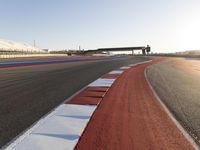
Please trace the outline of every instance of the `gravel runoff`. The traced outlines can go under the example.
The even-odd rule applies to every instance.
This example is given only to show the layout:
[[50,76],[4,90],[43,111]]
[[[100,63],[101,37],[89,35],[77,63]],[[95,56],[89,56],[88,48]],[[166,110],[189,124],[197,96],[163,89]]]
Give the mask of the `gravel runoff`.
[[156,64],[148,68],[147,73],[147,75],[153,87],[161,99],[167,106],[177,119],[182,125],[191,135],[197,143],[199,146],[200,144],[200,91],[200,76],[197,74],[193,74],[187,71],[182,70],[177,68],[173,66],[170,62],[173,59],[167,59],[166,61]]

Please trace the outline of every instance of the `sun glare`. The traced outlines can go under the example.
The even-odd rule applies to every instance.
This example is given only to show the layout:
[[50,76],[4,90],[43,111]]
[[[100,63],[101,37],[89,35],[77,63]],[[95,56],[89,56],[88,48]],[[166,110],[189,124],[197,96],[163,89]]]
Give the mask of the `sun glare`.
[[200,37],[200,13],[197,13],[185,18],[184,17],[184,22],[182,22],[178,28],[178,37],[177,41],[179,45],[180,48],[187,50],[200,49],[199,40],[200,40],[199,35]]

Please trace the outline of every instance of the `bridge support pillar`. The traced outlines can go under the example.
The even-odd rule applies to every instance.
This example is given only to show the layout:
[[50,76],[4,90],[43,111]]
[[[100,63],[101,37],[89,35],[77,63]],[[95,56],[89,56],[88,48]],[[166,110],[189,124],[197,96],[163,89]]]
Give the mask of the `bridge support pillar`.
[[146,50],[144,49],[142,49],[142,54],[145,55],[146,55]]

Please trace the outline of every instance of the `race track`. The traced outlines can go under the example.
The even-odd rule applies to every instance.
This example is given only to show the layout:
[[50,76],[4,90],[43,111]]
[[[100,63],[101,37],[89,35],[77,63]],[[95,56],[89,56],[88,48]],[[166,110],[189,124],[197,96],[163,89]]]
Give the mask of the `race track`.
[[147,74],[150,81],[155,90],[159,96],[162,100],[167,106],[181,124],[187,131],[191,135],[198,145],[200,145],[200,129],[199,131],[200,124],[200,120],[199,116],[200,112],[200,100],[199,102],[200,94],[200,70],[199,72],[200,67],[200,63],[199,59],[194,59],[174,58],[169,58],[161,63],[151,66],[148,70]]
[[102,75],[117,67],[146,60],[148,58],[134,57],[130,57],[126,58],[111,59],[97,60],[89,60],[73,62],[69,62],[53,64],[46,64],[30,66],[26,66],[11,68],[1,68],[0,71],[0,126],[0,147],[7,143],[23,131],[32,125],[36,121],[61,103],[66,99],[89,83],[96,79]]
[[159,58],[158,60],[153,60],[152,63],[147,63],[138,65],[126,70],[114,83],[97,107],[89,123],[84,131],[75,148],[75,150],[121,150],[143,150],[147,149],[152,150],[158,150],[162,149],[171,150],[192,150],[196,148],[190,141],[190,138],[187,139],[182,129],[178,126],[176,124],[170,116],[170,113],[166,111],[159,101],[152,92],[145,77],[144,72],[147,67],[154,63],[159,62]]

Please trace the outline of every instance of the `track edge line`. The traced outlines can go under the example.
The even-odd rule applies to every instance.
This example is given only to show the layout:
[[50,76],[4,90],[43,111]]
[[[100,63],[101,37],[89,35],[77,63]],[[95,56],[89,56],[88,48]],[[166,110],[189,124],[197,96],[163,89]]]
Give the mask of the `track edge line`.
[[194,140],[189,134],[176,119],[174,116],[167,107],[162,101],[154,89],[149,80],[147,76],[147,68],[145,68],[144,75],[149,87],[151,90],[153,94],[157,100],[161,105],[169,117],[170,117],[177,127],[185,137],[189,143],[193,146],[194,149],[198,150],[200,149],[199,147]]

